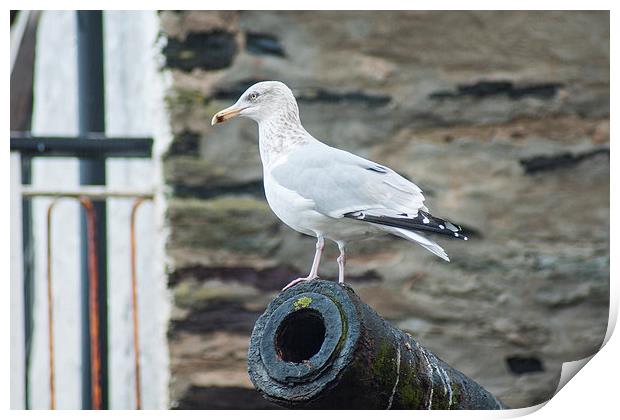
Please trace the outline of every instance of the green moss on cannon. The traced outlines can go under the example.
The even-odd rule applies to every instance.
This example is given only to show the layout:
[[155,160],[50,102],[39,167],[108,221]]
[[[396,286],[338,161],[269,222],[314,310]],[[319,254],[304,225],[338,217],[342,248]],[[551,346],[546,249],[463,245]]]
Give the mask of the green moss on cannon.
[[297,310],[304,308],[306,308],[312,303],[312,299],[308,297],[301,297],[303,298],[299,298],[294,304],[294,309]]

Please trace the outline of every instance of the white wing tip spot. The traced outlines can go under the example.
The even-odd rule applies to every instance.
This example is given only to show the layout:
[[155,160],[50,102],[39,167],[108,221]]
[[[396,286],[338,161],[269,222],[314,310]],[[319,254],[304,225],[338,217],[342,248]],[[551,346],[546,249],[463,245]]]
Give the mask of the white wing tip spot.
[[445,229],[446,228],[442,225],[439,225],[440,230],[441,229]]

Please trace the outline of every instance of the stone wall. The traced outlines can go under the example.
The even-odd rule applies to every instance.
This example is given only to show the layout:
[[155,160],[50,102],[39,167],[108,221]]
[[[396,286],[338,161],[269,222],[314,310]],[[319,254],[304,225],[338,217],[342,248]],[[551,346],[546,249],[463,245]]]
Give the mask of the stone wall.
[[[160,12],[162,35],[168,40],[163,52],[174,82],[168,98],[174,141],[164,161],[166,179],[171,191],[168,214],[171,232],[167,250],[172,261],[168,281],[174,297],[173,317],[169,329],[173,406],[181,408],[270,408],[253,390],[246,373],[246,346],[255,319],[284,284],[308,270],[314,251],[314,240],[292,231],[275,218],[264,199],[255,122],[238,120],[212,128],[211,115],[235,101],[240,93],[257,80],[282,80],[296,93],[304,126],[319,139],[387,165],[416,182],[426,193],[429,209],[470,229],[475,234],[468,243],[439,240],[453,260],[448,264],[411,243],[393,238],[360,242],[349,247],[348,279],[360,296],[390,322],[407,331],[450,364],[479,382],[511,407],[525,407],[549,399],[556,387],[562,362],[582,358],[599,349],[606,330],[609,290],[609,14],[604,12]],[[320,274],[332,280],[337,274],[337,248],[330,243]]]

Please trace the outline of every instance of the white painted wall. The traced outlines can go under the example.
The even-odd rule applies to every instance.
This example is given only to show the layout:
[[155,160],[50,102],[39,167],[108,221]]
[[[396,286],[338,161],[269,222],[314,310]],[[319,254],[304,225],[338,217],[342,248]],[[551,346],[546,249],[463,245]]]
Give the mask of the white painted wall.
[[[106,106],[107,114],[106,127],[108,136],[155,136],[158,149],[171,138],[167,132],[167,118],[164,108],[162,75],[158,72],[156,63],[157,51],[155,43],[158,29],[158,20],[155,12],[129,11],[104,12],[105,48]],[[161,201],[144,203],[138,210],[136,232],[137,243],[140,335],[142,370],[142,395],[144,408],[167,408],[168,357],[166,335],[168,312],[167,290],[164,266]],[[111,341],[110,368],[110,407],[115,408],[133,408],[135,400],[129,257],[129,221],[131,202],[123,199],[109,200],[110,232],[108,239],[109,252],[115,259],[109,265],[109,286],[114,295],[109,304]],[[115,159],[107,162],[108,185],[112,188],[152,189],[161,187],[159,167],[149,160],[129,159]]]
[[[79,314],[80,291],[79,240],[79,207],[75,202],[65,201],[58,204],[53,215],[52,237],[53,241],[53,296],[55,309],[54,322],[56,333],[55,345],[57,408],[81,408],[81,395],[80,374],[82,367],[80,348],[81,320]],[[37,48],[35,61],[34,102],[32,131],[34,135],[76,135],[78,130],[77,102],[76,20],[73,13],[55,11],[42,13],[37,34]],[[34,281],[34,330],[30,371],[30,400],[32,408],[49,408],[47,311],[46,296],[46,252],[45,243],[46,210],[51,200],[40,198],[33,201],[33,227],[35,260]],[[33,185],[43,188],[73,187],[78,185],[78,162],[74,159],[35,159],[32,168]]]
[[[109,159],[107,166],[107,183],[112,188],[156,189],[157,197],[154,203],[147,202],[139,209],[137,229],[140,335],[142,354],[142,391],[144,408],[166,408],[168,404],[168,353],[166,330],[169,311],[169,299],[166,285],[164,243],[165,239],[163,189],[159,156],[170,141],[164,102],[165,76],[158,71],[158,50],[155,45],[158,29],[156,12],[119,12],[104,12],[106,107],[106,127],[108,136],[154,136],[156,157],[152,160]],[[81,408],[81,368],[80,341],[81,321],[79,315],[80,286],[79,269],[79,220],[78,205],[68,200],[59,204],[55,210],[52,235],[54,250],[53,263],[56,341],[57,408]],[[39,135],[77,135],[77,96],[76,21],[75,12],[47,11],[42,14],[38,35],[35,78],[35,97],[32,133]],[[129,228],[130,200],[115,199],[108,202],[109,351],[110,407],[116,409],[134,408],[134,381],[129,258]],[[30,382],[31,408],[45,408],[49,407],[45,254],[45,213],[49,200],[40,198],[34,202],[35,268],[35,325]],[[33,184],[38,187],[78,186],[78,162],[74,159],[37,159],[33,166]]]

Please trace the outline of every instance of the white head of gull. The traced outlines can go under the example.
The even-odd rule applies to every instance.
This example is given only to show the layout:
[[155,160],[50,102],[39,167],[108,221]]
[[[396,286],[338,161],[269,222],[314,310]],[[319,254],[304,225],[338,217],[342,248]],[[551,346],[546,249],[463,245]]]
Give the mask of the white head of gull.
[[283,222],[297,231],[317,238],[315,256],[308,276],[293,280],[284,289],[291,287],[300,282],[316,279],[326,238],[333,241],[339,246],[340,254],[337,260],[339,268],[339,282],[343,284],[347,242],[390,233],[416,243],[448,262],[447,253],[428,236],[434,234],[457,239],[468,240],[460,227],[430,214],[424,203],[424,197],[419,187],[387,167],[342,150],[331,147],[314,138],[302,126],[296,100],[291,90],[283,83],[276,81],[266,81],[255,84],[246,90],[234,105],[215,114],[212,120],[212,126],[238,116],[247,117],[257,122],[259,127],[259,146],[263,169],[265,194],[270,207]]

